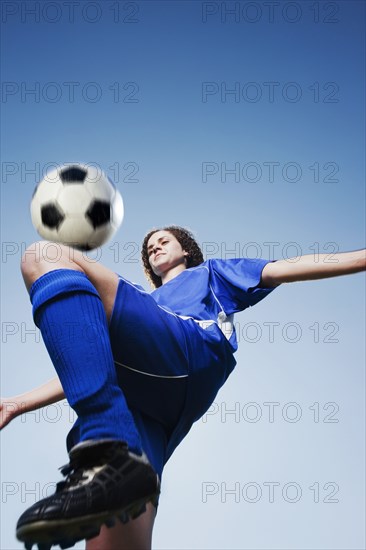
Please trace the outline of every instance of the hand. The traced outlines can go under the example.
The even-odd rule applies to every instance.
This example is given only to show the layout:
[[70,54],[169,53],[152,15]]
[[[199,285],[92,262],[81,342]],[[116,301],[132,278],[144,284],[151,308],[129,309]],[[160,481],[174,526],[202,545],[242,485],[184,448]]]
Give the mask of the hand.
[[19,415],[22,411],[22,405],[14,399],[10,398],[4,398],[0,400],[0,430],[4,428],[9,422]]

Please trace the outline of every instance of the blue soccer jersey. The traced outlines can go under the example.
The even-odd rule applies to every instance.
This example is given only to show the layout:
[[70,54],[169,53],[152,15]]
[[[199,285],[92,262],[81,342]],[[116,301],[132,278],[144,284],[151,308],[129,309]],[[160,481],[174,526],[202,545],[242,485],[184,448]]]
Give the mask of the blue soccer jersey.
[[[157,472],[161,476],[164,465],[179,443],[189,431],[193,423],[205,413],[214,400],[218,391],[234,368],[236,363],[234,356],[237,344],[233,322],[234,314],[257,303],[271,292],[274,288],[260,288],[261,273],[268,261],[259,259],[211,259],[196,267],[187,269],[170,281],[151,292],[146,292],[143,288],[120,277],[117,293],[109,327],[111,343],[119,384],[122,389],[139,431],[144,449]],[[75,429],[69,439],[69,447],[78,437]]]
[[190,317],[197,321],[204,329],[215,321],[229,341],[234,351],[238,348],[233,322],[233,315],[257,303],[269,294],[274,288],[258,288],[263,268],[268,262],[267,260],[242,258],[225,260],[217,259],[209,260],[196,267],[187,269],[170,281],[152,292],[152,296],[158,305],[183,317]]

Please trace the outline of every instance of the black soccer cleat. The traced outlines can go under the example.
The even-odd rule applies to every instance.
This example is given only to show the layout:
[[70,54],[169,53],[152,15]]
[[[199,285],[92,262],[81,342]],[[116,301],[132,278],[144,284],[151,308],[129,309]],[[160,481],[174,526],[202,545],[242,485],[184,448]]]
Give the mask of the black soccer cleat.
[[62,548],[69,548],[80,540],[93,538],[99,534],[102,525],[112,526],[117,518],[125,523],[130,519],[134,519],[146,510],[146,503],[151,502],[156,506],[160,488],[159,480],[145,454],[140,456],[130,452],[125,442],[114,440],[88,440],[78,444],[69,452],[70,464],[61,468],[61,472],[66,476],[66,480],[58,483],[55,494],[36,503],[23,513],[18,520],[16,534],[18,540],[24,542],[27,550],[31,549],[33,544],[37,544],[40,550],[47,550],[57,543]]

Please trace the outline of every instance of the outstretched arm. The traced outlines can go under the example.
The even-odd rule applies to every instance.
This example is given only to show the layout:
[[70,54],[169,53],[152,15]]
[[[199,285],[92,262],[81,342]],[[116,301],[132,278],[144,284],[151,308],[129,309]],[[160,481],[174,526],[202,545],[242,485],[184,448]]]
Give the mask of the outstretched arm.
[[65,397],[61,384],[57,376],[48,382],[28,392],[9,398],[1,399],[0,406],[0,430],[4,427],[13,419],[21,414],[37,409],[64,399]]
[[260,287],[273,287],[285,283],[319,279],[351,274],[366,270],[366,250],[357,250],[359,251],[331,254],[322,254],[315,256],[311,254],[269,263],[263,268]]

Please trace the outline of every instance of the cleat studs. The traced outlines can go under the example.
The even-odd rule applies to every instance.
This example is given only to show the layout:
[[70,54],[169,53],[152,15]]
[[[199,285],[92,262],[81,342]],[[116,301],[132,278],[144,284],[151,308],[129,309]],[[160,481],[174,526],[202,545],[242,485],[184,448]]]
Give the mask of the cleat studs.
[[50,550],[52,545],[51,545],[47,543],[38,543],[38,550]]
[[158,503],[159,499],[158,497],[155,497],[149,501],[156,509],[158,507]]
[[118,514],[118,516],[117,516],[121,523],[125,524],[128,523],[129,520],[128,515],[126,512],[122,512],[124,513]]
[[109,518],[105,521],[105,525],[109,528],[114,527],[114,526],[116,522],[115,523],[115,518],[111,517],[113,518]]
[[25,549],[28,550],[32,550],[33,544],[34,543],[25,543]]
[[59,546],[60,546],[62,550],[64,550],[68,548],[70,548],[75,545],[75,541],[71,539],[65,539],[59,542]]
[[144,504],[141,506],[137,506],[131,509],[130,511],[130,515],[131,519],[135,519],[140,516],[140,515],[146,511],[146,505]]

